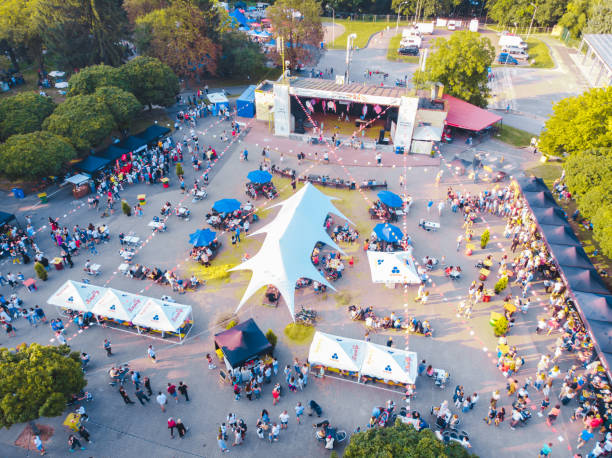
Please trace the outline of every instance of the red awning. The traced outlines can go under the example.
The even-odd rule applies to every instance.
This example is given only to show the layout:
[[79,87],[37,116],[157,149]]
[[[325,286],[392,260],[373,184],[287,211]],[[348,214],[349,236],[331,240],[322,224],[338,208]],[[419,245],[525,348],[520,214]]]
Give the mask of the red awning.
[[446,120],[446,124],[455,127],[477,132],[482,130],[500,121],[502,117],[494,114],[486,110],[454,97],[448,94],[444,94],[443,99],[447,101],[448,108],[448,112]]

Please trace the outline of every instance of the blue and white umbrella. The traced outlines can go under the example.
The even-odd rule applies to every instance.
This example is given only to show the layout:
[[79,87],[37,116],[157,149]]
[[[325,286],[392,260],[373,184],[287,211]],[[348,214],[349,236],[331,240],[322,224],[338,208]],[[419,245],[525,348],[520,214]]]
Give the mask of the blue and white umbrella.
[[400,229],[396,226],[386,223],[380,223],[375,226],[373,231],[379,239],[388,242],[399,242],[403,239],[404,235]]
[[271,181],[272,177],[272,176],[269,172],[260,170],[255,170],[248,173],[247,177],[252,183],[261,184],[269,183]]
[[227,213],[232,212],[240,208],[241,204],[238,200],[234,199],[222,199],[215,202],[212,208],[216,211],[220,213]]
[[401,197],[394,193],[389,191],[380,191],[377,195],[381,202],[386,206],[394,208],[398,208],[403,206],[403,201]]

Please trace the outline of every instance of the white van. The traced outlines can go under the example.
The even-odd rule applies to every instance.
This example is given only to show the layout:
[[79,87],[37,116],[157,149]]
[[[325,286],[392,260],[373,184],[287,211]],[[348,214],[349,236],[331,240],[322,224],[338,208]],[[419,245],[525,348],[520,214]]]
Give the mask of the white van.
[[530,59],[528,54],[525,50],[520,48],[516,46],[504,46],[501,51],[509,54],[513,57],[520,60],[526,60]]
[[447,29],[451,31],[457,30],[456,29],[455,21],[450,20],[449,22],[448,20]]
[[514,35],[504,35],[500,37],[498,45],[501,47],[510,46],[514,46],[523,49],[527,49],[528,45],[524,42],[520,36]]

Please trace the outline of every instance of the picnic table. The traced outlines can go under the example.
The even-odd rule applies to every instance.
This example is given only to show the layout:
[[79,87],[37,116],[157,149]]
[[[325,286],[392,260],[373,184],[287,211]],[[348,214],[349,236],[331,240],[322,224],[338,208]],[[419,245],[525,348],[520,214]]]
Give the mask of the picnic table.
[[127,245],[131,245],[136,246],[140,243],[140,238],[135,236],[125,236],[123,240]]
[[89,268],[92,274],[95,275],[99,275],[101,270],[101,265],[97,264],[91,264]]
[[154,229],[155,230],[159,230],[157,231],[162,232],[166,231],[166,227],[165,223],[156,221],[152,221],[148,223],[148,226]]

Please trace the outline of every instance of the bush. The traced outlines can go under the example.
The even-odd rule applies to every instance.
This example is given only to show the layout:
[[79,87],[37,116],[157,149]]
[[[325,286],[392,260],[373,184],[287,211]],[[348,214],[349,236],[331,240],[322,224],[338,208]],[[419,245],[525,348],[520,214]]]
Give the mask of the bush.
[[505,336],[508,331],[508,322],[506,318],[502,316],[495,322],[494,329],[495,336],[498,337]]
[[481,236],[480,244],[482,249],[485,249],[489,241],[490,237],[490,233],[488,229],[486,229]]
[[131,206],[124,200],[122,200],[121,204],[123,213],[127,216],[131,216]]
[[494,287],[495,292],[496,294],[500,294],[503,290],[505,290],[508,284],[508,279],[506,276],[502,276],[497,282]]
[[277,337],[274,332],[270,329],[266,332],[266,334],[265,335],[267,339],[272,346],[273,349],[273,351],[277,343]]
[[182,167],[181,163],[177,163],[175,168],[177,176],[181,177],[182,176],[184,175],[184,171]]
[[237,324],[238,323],[234,320],[232,320],[226,325],[226,329],[228,330],[236,326]]
[[42,263],[38,262],[37,261],[34,265],[34,269],[37,275],[41,280],[46,281],[48,277],[48,274],[45,268]]

